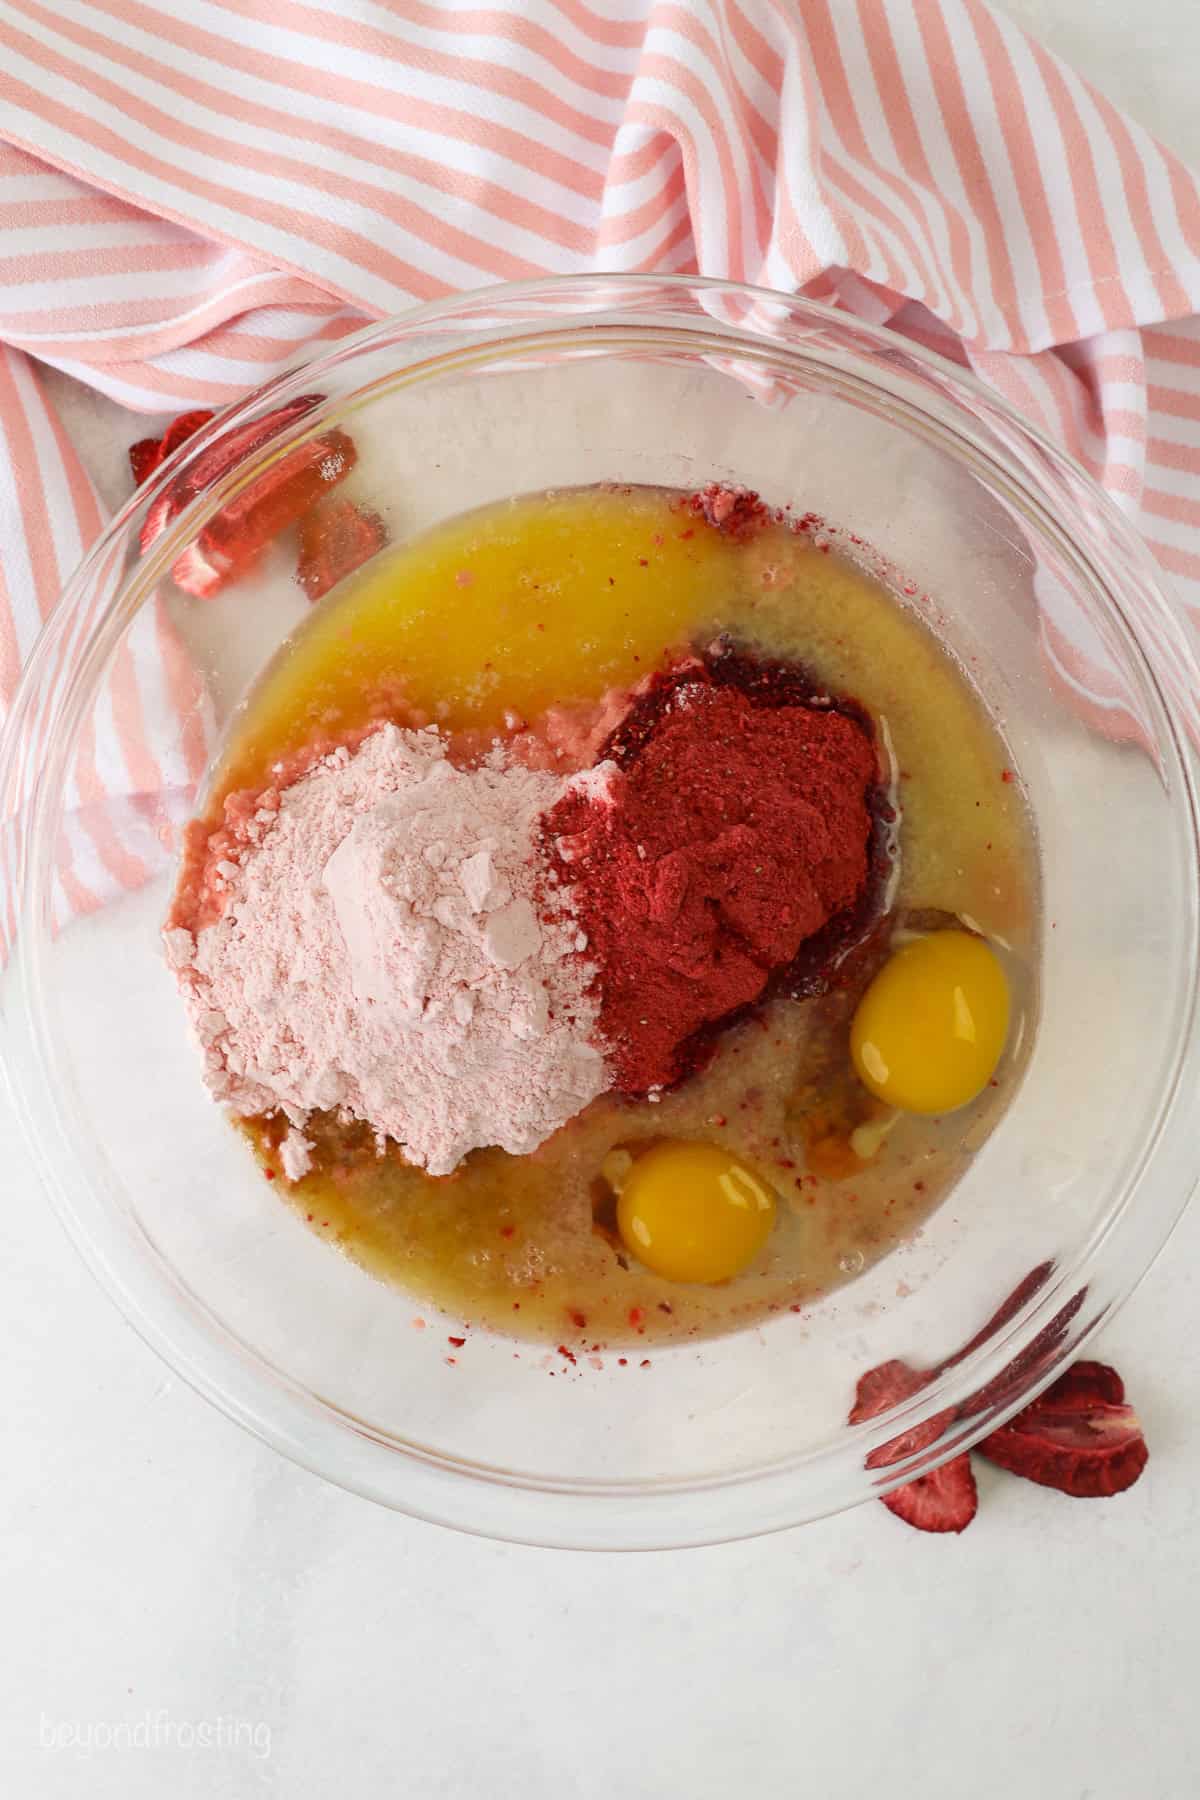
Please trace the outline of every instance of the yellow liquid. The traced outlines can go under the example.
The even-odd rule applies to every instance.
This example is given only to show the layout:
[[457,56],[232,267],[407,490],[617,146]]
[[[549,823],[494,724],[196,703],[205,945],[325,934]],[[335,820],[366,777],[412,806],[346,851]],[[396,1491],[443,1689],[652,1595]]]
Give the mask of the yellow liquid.
[[317,725],[336,735],[400,705],[451,730],[502,728],[507,712],[532,721],[552,707],[601,696],[608,688],[632,685],[689,637],[735,572],[736,553],[725,539],[651,489],[573,491],[532,502],[520,500],[454,520],[389,558],[377,559],[359,580],[319,608],[261,682],[221,773],[223,789],[261,780],[273,759],[306,743]]
[[[863,572],[780,524],[738,545],[693,516],[674,493],[648,489],[596,489],[522,498],[454,521],[377,561],[322,602],[259,683],[236,726],[212,789],[214,805],[233,788],[262,783],[280,756],[385,716],[499,734],[566,704],[593,702],[724,632],[750,651],[802,662],[819,681],[867,706],[891,746],[902,813],[897,918],[965,919],[1003,940],[1018,1013],[1031,1007],[1035,860],[1026,812],[1003,743],[970,685],[914,614]],[[376,1151],[365,1127],[317,1120],[318,1167],[296,1187],[278,1186],[312,1226],[370,1269],[458,1319],[582,1347],[716,1333],[815,1298],[894,1247],[944,1195],[1001,1112],[1018,1072],[1012,1058],[977,1103],[945,1118],[902,1117],[880,1134],[881,1109],[852,1076],[847,1042],[854,992],[811,1002],[778,1001],[725,1037],[711,1066],[654,1105],[601,1097],[530,1157],[480,1150],[440,1181]],[[767,1247],[745,1273],[720,1287],[671,1284],[643,1269],[611,1239],[611,1196],[599,1174],[607,1159],[666,1137],[720,1143],[774,1187],[779,1219]],[[282,1126],[270,1119],[246,1127],[269,1167]]]

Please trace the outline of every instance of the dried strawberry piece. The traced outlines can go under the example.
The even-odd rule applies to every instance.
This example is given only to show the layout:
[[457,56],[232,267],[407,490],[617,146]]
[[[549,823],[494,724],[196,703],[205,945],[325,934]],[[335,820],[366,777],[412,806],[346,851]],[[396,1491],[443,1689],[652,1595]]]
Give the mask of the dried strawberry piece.
[[187,504],[228,470],[263,444],[312,410],[323,398],[319,395],[304,395],[248,423],[226,430],[196,455],[150,510],[141,530],[140,548],[146,551],[164,528]]
[[180,475],[179,486],[186,502],[209,486],[230,467],[310,412],[321,403],[323,395],[310,394],[297,397],[254,420],[225,430],[201,451]]
[[[881,1364],[861,1377],[857,1385],[855,1404],[849,1416],[850,1423],[854,1424],[869,1420],[920,1391],[933,1377],[932,1372],[917,1371],[902,1361],[896,1359]],[[872,1452],[867,1459],[867,1466],[871,1468],[887,1466],[928,1447],[941,1433],[950,1414],[943,1413],[934,1419],[911,1428]]]
[[[1078,1291],[1001,1372],[959,1405],[960,1416],[967,1417],[1003,1404],[1036,1377],[1065,1340],[1069,1325],[1083,1304],[1087,1292],[1085,1288]],[[940,1364],[936,1372],[940,1374],[956,1366],[989,1342],[992,1337],[1004,1328],[1047,1283],[1056,1266],[1053,1260],[1046,1260],[1034,1268],[1020,1281],[977,1333],[959,1350]]]
[[148,438],[140,440],[131,446],[128,453],[136,485],[140,486],[151,473],[178,447],[215,416],[214,411],[201,409],[179,415],[160,438]]
[[920,1391],[932,1378],[929,1372],[918,1371],[900,1359],[891,1359],[866,1372],[858,1381],[854,1406],[849,1414],[849,1423],[856,1424],[869,1420]]
[[[206,523],[195,542],[174,563],[171,574],[179,587],[199,598],[208,598],[252,567],[268,544],[316,505],[322,494],[349,473],[356,461],[355,445],[346,434],[333,427],[322,436],[289,450]],[[302,396],[249,424],[229,430],[205,447],[149,509],[141,531],[141,548],[146,551],[175,516],[218,477],[318,404],[321,396]],[[167,437],[182,429],[183,421],[176,421]]]
[[969,1417],[984,1411],[997,1408],[1016,1398],[1019,1391],[1027,1387],[1045,1371],[1064,1343],[1071,1323],[1083,1304],[1087,1291],[1086,1287],[1079,1290],[1015,1357],[994,1377],[961,1403],[958,1410],[961,1417]]
[[954,1417],[954,1409],[949,1408],[927,1420],[906,1430],[871,1452],[866,1459],[866,1467],[873,1469],[886,1467],[915,1455],[931,1446],[937,1440]]
[[181,589],[198,598],[210,598],[234,574],[242,574],[255,559],[252,555],[241,568],[235,570],[226,563],[216,563],[204,552],[198,540],[183,551],[172,567],[172,578]]
[[968,1454],[962,1453],[928,1473],[915,1478],[882,1497],[883,1504],[895,1515],[918,1530],[936,1533],[961,1533],[975,1517],[978,1501],[976,1485]]
[[1076,1498],[1108,1497],[1136,1483],[1148,1460],[1149,1453],[1135,1410],[1124,1401],[1124,1386],[1115,1370],[1100,1363],[1085,1361],[1075,1364],[1031,1404],[976,1446],[988,1459],[1011,1472]]
[[1052,1400],[1055,1405],[1062,1406],[1072,1401],[1087,1405],[1098,1403],[1117,1406],[1125,1404],[1126,1395],[1124,1382],[1118,1372],[1109,1365],[1085,1359],[1070,1366],[1034,1404],[1043,1404]]
[[295,447],[256,477],[249,486],[229,502],[204,527],[200,537],[207,551],[216,546],[239,562],[258,551],[306,513],[327,489],[342,480],[355,465],[357,454],[351,439],[335,427],[320,437]]
[[129,447],[128,453],[135,486],[140,486],[159,465],[162,459],[162,440],[157,438],[146,438],[136,442]]
[[335,497],[321,503],[304,516],[300,525],[300,544],[297,578],[310,601],[315,601],[377,553],[387,541],[386,527],[377,514],[362,508],[346,497]]
[[[918,1477],[882,1498],[888,1509],[918,1529],[939,1532],[960,1532],[970,1521],[976,1511],[976,1492],[968,1457],[964,1454],[938,1469]],[[859,1381],[849,1422],[857,1424],[876,1416],[920,1391],[933,1379],[933,1371],[919,1371],[896,1358],[867,1372]],[[868,1455],[867,1468],[885,1467],[928,1448],[941,1434],[953,1414],[948,1410],[894,1438]]]
[[169,488],[157,496],[148,509],[141,527],[139,542],[143,554],[155,542],[179,508],[174,502],[173,489]]
[[341,431],[332,431],[284,455],[207,523],[196,540],[172,565],[172,576],[178,586],[197,597],[209,598],[232,580],[245,576],[264,550],[285,528],[307,513],[330,483],[339,480],[353,467],[356,455],[352,441]]
[[161,460],[165,460],[177,448],[216,416],[212,409],[199,409],[178,415],[168,427],[161,440]]

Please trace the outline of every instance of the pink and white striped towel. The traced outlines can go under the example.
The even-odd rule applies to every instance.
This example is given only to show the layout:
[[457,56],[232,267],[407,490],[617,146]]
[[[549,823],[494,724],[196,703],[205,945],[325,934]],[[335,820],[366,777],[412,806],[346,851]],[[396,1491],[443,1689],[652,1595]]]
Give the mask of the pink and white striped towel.
[[[1147,134],[980,0],[265,0],[0,0],[0,716],[39,626],[103,516],[86,474],[38,382],[39,362],[63,369],[137,410],[164,412],[232,401],[310,347],[422,298],[505,279],[592,269],[700,272],[801,292],[889,324],[974,370],[1065,444],[1135,519],[1192,610],[1200,606],[1200,193],[1195,178]],[[88,747],[77,782],[81,815],[98,821],[61,877],[64,903],[76,909],[141,879],[140,799],[165,787],[186,801],[204,746],[195,741],[172,770],[147,759],[142,723],[186,701],[187,669],[153,620],[118,674],[119,696]]]

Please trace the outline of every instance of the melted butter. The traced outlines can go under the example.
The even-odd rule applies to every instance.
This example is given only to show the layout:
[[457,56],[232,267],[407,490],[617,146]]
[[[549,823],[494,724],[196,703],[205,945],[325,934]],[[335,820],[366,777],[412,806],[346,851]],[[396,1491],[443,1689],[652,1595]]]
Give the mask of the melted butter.
[[726,540],[657,489],[594,490],[516,501],[457,519],[389,557],[376,559],[360,580],[319,607],[260,682],[222,771],[223,789],[263,780],[271,760],[306,743],[316,727],[334,736],[400,707],[434,719],[446,729],[501,729],[508,712],[532,721],[551,707],[601,696],[609,687],[629,687],[683,644],[706,618],[715,618],[719,596],[736,581],[736,553]]

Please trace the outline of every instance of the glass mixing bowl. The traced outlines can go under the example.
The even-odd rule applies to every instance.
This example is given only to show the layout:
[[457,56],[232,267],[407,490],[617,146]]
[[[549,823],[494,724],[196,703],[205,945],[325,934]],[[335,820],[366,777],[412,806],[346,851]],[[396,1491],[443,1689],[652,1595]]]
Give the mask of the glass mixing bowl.
[[[1128,1293],[1165,1240],[1197,1177],[1197,817],[1185,718],[1197,671],[1151,560],[1120,515],[1085,475],[974,381],[899,338],[806,302],[699,280],[596,276],[458,296],[369,329],[259,392],[187,443],[115,519],[69,584],[31,660],[4,739],[0,776],[8,881],[2,997],[4,1060],[46,1183],[77,1245],[135,1326],[185,1379],[280,1450],[334,1481],[406,1512],[488,1534],[568,1547],[691,1545],[785,1527],[860,1502],[974,1442],[1043,1386]],[[206,602],[179,592],[167,573],[201,528],[289,447],[338,423],[355,439],[359,460],[343,491],[378,511],[397,540],[462,510],[526,491],[614,479],[686,487],[717,478],[820,515],[875,547],[904,604],[920,605],[1001,721],[1031,797],[1042,857],[1041,1017],[1020,1091],[952,1194],[911,1242],[818,1304],[718,1340],[571,1367],[476,1329],[451,1367],[444,1321],[331,1251],[279,1202],[204,1089],[157,935],[202,763],[246,688],[305,612],[290,535],[251,577]],[[153,503],[217,438],[303,394],[321,398],[300,420],[226,469],[143,554],[138,537]],[[860,1374],[896,1355],[941,1372],[915,1399],[864,1425],[846,1424]]]

